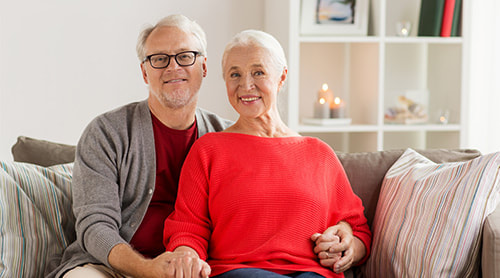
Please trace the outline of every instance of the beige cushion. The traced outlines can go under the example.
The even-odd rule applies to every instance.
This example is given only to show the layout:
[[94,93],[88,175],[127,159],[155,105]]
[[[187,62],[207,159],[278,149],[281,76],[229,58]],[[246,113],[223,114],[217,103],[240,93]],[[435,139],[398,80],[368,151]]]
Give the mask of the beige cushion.
[[76,237],[74,230],[74,218],[71,208],[71,184],[73,164],[58,165],[48,168],[26,163],[10,162],[0,162],[0,277],[28,277],[32,278],[43,277],[45,265],[52,257],[60,257],[63,251]]
[[409,277],[417,273],[423,277],[477,277],[480,264],[481,230],[486,217],[494,211],[500,199],[500,152],[486,155],[464,162],[437,164],[409,148],[394,164],[387,173],[384,179],[373,225],[373,239],[371,256],[366,264],[365,270],[368,277]]
[[15,162],[24,162],[47,167],[59,164],[63,164],[73,162],[75,158],[75,146],[51,142],[45,140],[41,140],[23,136],[19,136],[16,143],[12,147],[11,151]]
[[[368,223],[371,226],[374,217],[379,195],[381,185],[384,177],[389,168],[393,165],[396,160],[403,154],[404,150],[391,150],[387,151],[372,152],[356,153],[336,153],[339,159],[343,165],[354,192],[361,198],[365,209],[365,216],[367,217]],[[433,161],[437,163],[464,161],[472,159],[482,155],[478,150],[460,150],[434,149],[432,150],[416,150],[421,154]]]

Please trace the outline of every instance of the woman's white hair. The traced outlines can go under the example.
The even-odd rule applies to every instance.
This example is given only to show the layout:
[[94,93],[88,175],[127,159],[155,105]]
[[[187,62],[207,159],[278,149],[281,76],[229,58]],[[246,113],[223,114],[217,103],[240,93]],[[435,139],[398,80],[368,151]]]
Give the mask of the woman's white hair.
[[199,24],[183,15],[178,14],[174,14],[163,18],[155,25],[147,25],[139,35],[137,42],[136,49],[138,58],[142,62],[146,57],[146,52],[145,45],[147,40],[149,36],[156,28],[161,27],[176,27],[185,32],[193,34],[196,37],[200,44],[201,49],[197,49],[206,57],[207,53],[207,42],[205,33]]
[[[235,47],[248,46],[253,46],[260,47],[264,49],[269,53],[271,58],[271,62],[278,72],[280,73],[287,67],[287,63],[284,51],[278,40],[271,35],[265,32],[258,30],[245,30],[235,35],[226,46],[223,55],[222,62],[222,66],[223,70],[225,65],[228,53]],[[223,78],[225,78],[224,73],[223,71]]]

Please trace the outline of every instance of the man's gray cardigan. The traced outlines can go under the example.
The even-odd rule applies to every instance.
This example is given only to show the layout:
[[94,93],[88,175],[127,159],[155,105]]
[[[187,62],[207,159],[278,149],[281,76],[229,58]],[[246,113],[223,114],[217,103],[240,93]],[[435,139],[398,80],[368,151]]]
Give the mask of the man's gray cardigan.
[[[76,220],[76,241],[68,246],[61,257],[52,259],[47,267],[48,277],[59,277],[76,266],[88,263],[102,263],[108,265],[108,254],[115,245],[129,242],[143,219],[155,189],[156,167],[155,147],[151,116],[147,101],[143,101],[129,104],[99,116],[88,125],[78,143],[73,173],[72,195],[73,199],[73,210]],[[221,131],[232,123],[200,108],[195,111],[199,138],[206,133]]]

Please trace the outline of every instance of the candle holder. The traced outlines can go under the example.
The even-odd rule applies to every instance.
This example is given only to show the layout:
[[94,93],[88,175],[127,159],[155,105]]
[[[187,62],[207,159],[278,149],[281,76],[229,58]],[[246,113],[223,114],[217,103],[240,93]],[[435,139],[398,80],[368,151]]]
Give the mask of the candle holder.
[[450,113],[448,109],[441,109],[443,110],[439,110],[438,117],[438,123],[439,123],[444,125],[449,123]]
[[412,25],[410,21],[398,21],[396,24],[396,35],[400,37],[407,37],[410,35],[411,29],[411,25]]

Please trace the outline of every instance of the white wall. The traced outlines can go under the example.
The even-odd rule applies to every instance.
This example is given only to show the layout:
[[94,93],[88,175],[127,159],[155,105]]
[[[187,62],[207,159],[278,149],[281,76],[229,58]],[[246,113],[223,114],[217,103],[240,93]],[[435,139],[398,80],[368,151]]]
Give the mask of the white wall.
[[500,47],[500,17],[497,16],[500,11],[500,2],[497,0],[485,0],[483,1],[466,1],[470,5],[469,9],[472,24],[469,28],[469,33],[471,37],[470,44],[470,66],[469,70],[470,78],[469,90],[471,93],[467,105],[468,109],[467,114],[467,145],[471,147],[479,149],[482,153],[487,153],[500,151]]
[[235,119],[235,115],[227,101],[220,66],[221,55],[226,42],[238,31],[249,28],[263,28],[263,1],[229,0],[46,0],[24,0],[16,1],[0,0],[0,160],[12,160],[10,149],[19,135],[23,135],[68,144],[76,144],[81,133],[90,120],[101,113],[132,101],[141,100],[147,98],[147,91],[142,79],[135,49],[136,39],[144,24],[153,23],[170,13],[181,13],[195,20],[205,29],[208,39],[208,75],[202,86],[199,105],[228,118]]

